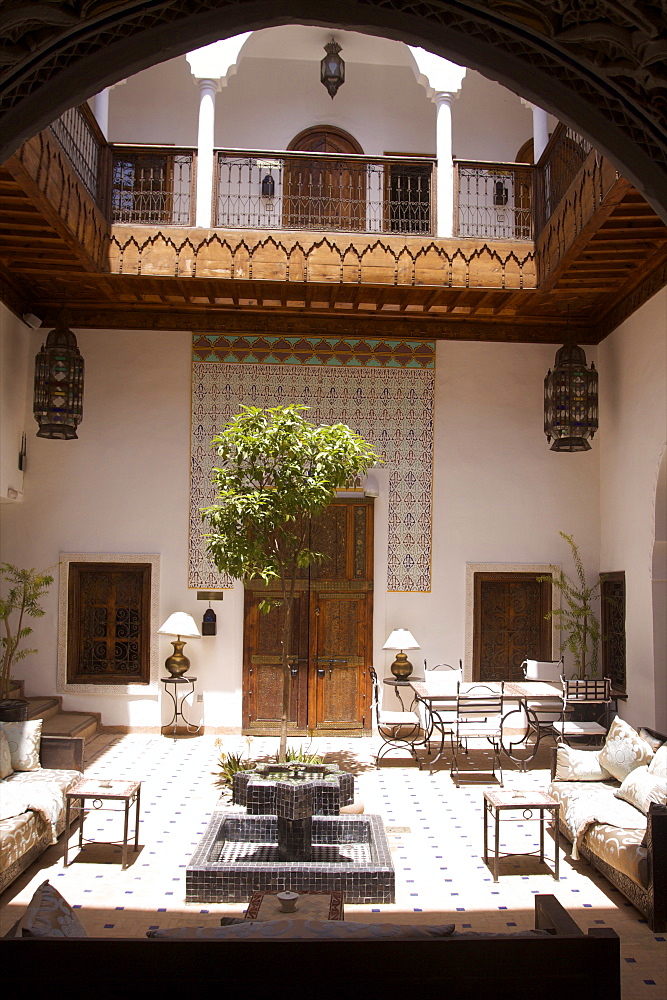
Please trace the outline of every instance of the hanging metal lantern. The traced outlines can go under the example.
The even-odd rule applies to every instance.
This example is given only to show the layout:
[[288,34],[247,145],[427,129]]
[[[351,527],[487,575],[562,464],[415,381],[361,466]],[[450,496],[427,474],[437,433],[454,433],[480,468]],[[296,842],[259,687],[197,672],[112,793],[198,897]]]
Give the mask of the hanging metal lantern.
[[321,81],[333,100],[339,88],[345,81],[345,64],[338,54],[342,50],[339,44],[333,39],[324,47],[327,54],[321,61]]
[[76,429],[82,418],[84,363],[77,345],[75,334],[68,328],[64,314],[49,334],[35,360],[35,371],[33,412],[39,428],[36,436],[51,439],[77,439]]
[[598,374],[593,363],[587,368],[585,351],[577,345],[565,345],[557,351],[553,372],[549,370],[544,381],[544,431],[552,450],[559,452],[576,452],[590,450],[590,441],[598,428]]

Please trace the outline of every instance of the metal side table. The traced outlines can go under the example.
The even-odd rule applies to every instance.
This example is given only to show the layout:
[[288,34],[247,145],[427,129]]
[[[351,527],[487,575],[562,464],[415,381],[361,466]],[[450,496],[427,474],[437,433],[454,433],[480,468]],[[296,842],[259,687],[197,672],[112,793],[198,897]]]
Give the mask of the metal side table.
[[[187,735],[193,735],[201,732],[202,726],[190,722],[184,711],[187,698],[194,694],[196,676],[187,675],[182,677],[167,677],[159,678],[165,687],[165,692],[170,696],[173,706],[172,718],[161,727],[162,731],[173,726],[172,736],[176,737],[178,720],[182,719]],[[185,686],[189,686],[186,691]]]

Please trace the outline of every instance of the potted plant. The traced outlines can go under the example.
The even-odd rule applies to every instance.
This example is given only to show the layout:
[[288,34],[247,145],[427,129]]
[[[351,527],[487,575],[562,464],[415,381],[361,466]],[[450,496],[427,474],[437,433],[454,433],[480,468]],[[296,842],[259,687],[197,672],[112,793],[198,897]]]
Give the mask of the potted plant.
[[27,703],[22,699],[10,699],[11,683],[11,671],[13,664],[38,651],[34,649],[19,648],[32,632],[32,628],[26,624],[26,618],[42,617],[45,613],[39,602],[53,582],[53,576],[31,569],[21,569],[9,563],[0,563],[0,578],[10,586],[5,596],[0,596],[0,617],[4,634],[0,636],[0,648],[3,652],[0,676],[0,717],[4,720],[18,720],[27,718]]
[[551,565],[552,575],[539,577],[539,582],[551,582],[560,591],[564,605],[547,613],[546,617],[557,621],[561,631],[565,634],[560,646],[561,654],[567,649],[573,656],[575,667],[575,678],[597,677],[599,648],[602,637],[599,618],[594,608],[599,598],[598,593],[603,576],[599,577],[597,582],[592,587],[587,583],[584,569],[579,550],[572,536],[559,532],[569,545],[571,550],[576,572],[576,580],[571,579],[559,566]]

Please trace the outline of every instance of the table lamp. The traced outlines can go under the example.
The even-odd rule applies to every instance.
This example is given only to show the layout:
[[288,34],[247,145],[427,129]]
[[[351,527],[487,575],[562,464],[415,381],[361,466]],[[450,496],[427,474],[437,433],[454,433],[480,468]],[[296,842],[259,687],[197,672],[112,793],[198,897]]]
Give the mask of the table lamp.
[[175,651],[165,660],[165,667],[172,677],[178,678],[185,674],[190,665],[190,661],[183,653],[184,641],[181,636],[188,638],[201,636],[193,617],[187,613],[180,611],[171,614],[159,630],[159,634],[177,635],[177,639],[171,641]]
[[395,650],[399,651],[390,668],[397,680],[407,680],[413,670],[413,666],[407,658],[404,650],[420,649],[419,645],[408,630],[399,628],[392,631],[382,649],[389,650]]

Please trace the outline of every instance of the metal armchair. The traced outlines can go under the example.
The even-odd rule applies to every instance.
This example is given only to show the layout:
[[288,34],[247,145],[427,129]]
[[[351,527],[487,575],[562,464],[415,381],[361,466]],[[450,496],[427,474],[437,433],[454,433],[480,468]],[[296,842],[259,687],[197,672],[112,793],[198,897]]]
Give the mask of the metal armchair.
[[417,711],[390,711],[381,707],[379,683],[376,671],[371,667],[370,672],[373,688],[373,705],[377,729],[382,741],[380,749],[376,756],[376,766],[381,759],[394,750],[407,751],[419,765],[419,759],[416,752],[415,746],[419,744],[423,745],[426,740],[426,726]]
[[456,700],[456,716],[451,734],[452,759],[451,774],[458,788],[460,783],[458,756],[460,750],[469,758],[468,740],[478,738],[486,739],[491,746],[493,754],[491,771],[492,777],[498,776],[500,786],[503,787],[503,776],[500,755],[501,748],[504,690],[504,682],[500,682],[500,690],[481,684],[472,685],[463,692],[459,683]]
[[[611,682],[609,678],[593,679],[566,679],[562,676],[563,694],[563,706],[560,719],[552,723],[553,732],[558,742],[567,742],[571,740],[584,740],[588,743],[601,742],[606,736],[608,729],[608,714],[611,701]],[[596,721],[573,721],[569,717],[578,706],[604,706]]]

